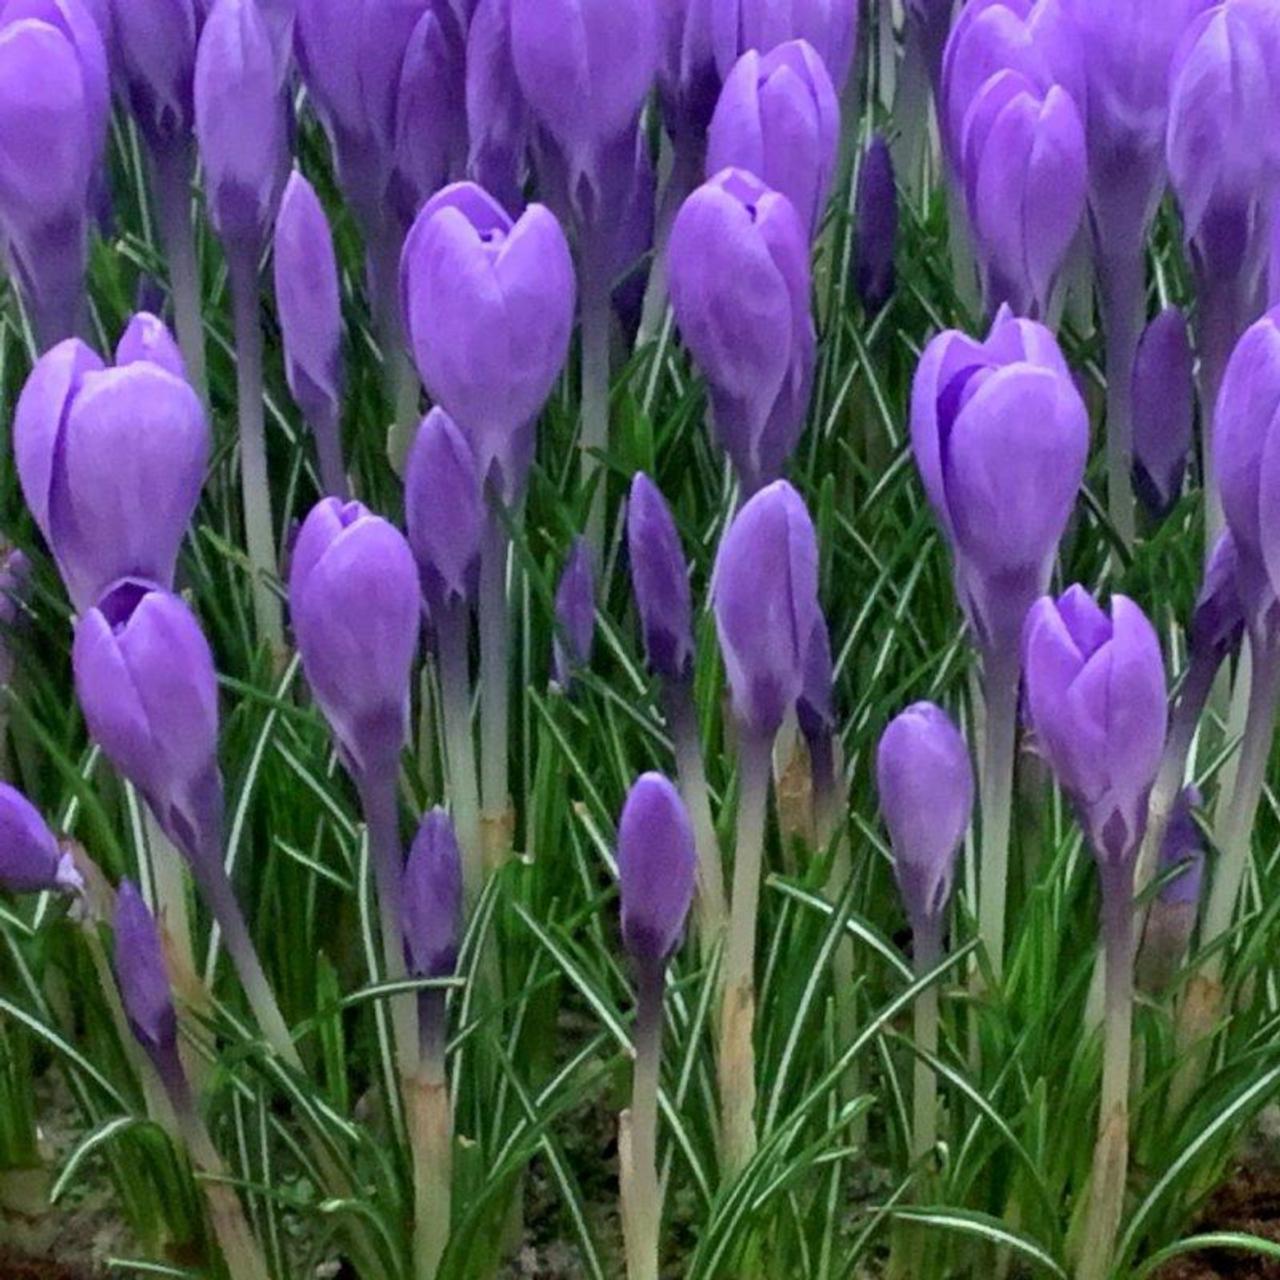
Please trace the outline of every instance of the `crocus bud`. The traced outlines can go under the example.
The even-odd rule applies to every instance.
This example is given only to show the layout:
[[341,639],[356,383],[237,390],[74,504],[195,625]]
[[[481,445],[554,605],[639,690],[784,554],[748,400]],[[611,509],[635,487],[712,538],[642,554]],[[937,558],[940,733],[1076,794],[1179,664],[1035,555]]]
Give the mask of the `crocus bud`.
[[336,257],[329,223],[312,185],[295,169],[284,190],[274,233],[274,282],[284,350],[286,376],[292,396],[309,423],[322,425],[324,430],[335,430],[340,417],[343,389],[341,297]]
[[129,1025],[140,1044],[152,1055],[171,1056],[176,1048],[177,1023],[163,947],[157,923],[132,882],[123,879],[116,893],[114,926],[115,942],[114,956],[116,977]]
[[116,347],[115,364],[120,367],[143,362],[158,366],[182,381],[187,381],[186,365],[177,342],[164,322],[152,313],[140,311],[131,318]]
[[[705,137],[722,87],[722,72],[717,65],[712,28],[712,15],[718,0],[661,0],[658,9],[659,60],[658,67],[659,97],[667,129],[674,141],[677,152],[698,151],[705,145]],[[727,60],[729,68],[737,61],[737,52]]]
[[1157,636],[1143,612],[1127,597],[1114,595],[1109,617],[1082,586],[1075,585],[1056,601],[1047,596],[1038,601],[1027,616],[1024,635],[1024,662],[1028,708],[1039,749],[1076,806],[1100,865],[1121,868],[1135,856],[1145,830],[1149,794],[1161,761],[1167,725],[1167,703],[1164,669]]
[[166,834],[192,860],[220,856],[222,792],[216,757],[218,730],[217,683],[210,647],[193,613],[178,597],[139,582],[124,582],[84,614],[77,625],[72,654],[77,696],[90,732],[115,767],[143,793]]
[[526,166],[526,156],[532,124],[531,113],[516,78],[511,49],[510,0],[479,0],[468,31],[465,61],[467,130],[470,141],[468,174],[514,215],[522,204],[522,189]]
[[790,200],[811,236],[816,233],[824,211],[836,165],[840,128],[840,107],[831,78],[818,53],[804,40],[791,40],[763,55],[754,48],[745,53],[727,76],[708,132],[707,175],[731,166],[747,170]]
[[204,170],[209,216],[219,237],[257,250],[270,232],[288,172],[289,152],[287,100],[270,31],[254,0],[215,0],[200,37],[194,77],[195,125]]
[[979,92],[966,114],[960,163],[970,222],[975,236],[990,311],[1007,303],[1019,314],[1046,315],[1056,279],[1079,228],[1086,200],[1086,162],[1084,129],[1074,101],[1062,87],[1055,84],[1043,94],[1019,72],[1005,71],[993,76]]
[[553,669],[556,682],[564,690],[570,689],[576,669],[589,665],[595,630],[595,589],[593,559],[590,546],[584,538],[576,538],[572,547],[559,583],[555,598],[556,631],[553,642]]
[[810,308],[809,244],[806,230],[790,201],[747,172],[729,168],[698,189],[685,201],[673,225],[668,248],[670,294],[676,320],[694,358],[709,383],[716,436],[735,466],[744,490],[749,493],[778,476],[802,429],[812,383],[816,344]]
[[796,704],[797,719],[801,732],[810,743],[830,737],[835,727],[833,676],[833,666],[828,628],[824,617],[820,614],[813,626],[806,649],[802,688]]
[[473,600],[477,587],[480,551],[486,520],[485,502],[472,450],[464,434],[444,411],[437,407],[428,414],[417,434],[408,457],[405,478],[405,514],[409,542],[418,564],[423,596],[433,618],[439,620],[447,608]]
[[1132,407],[1134,456],[1134,488],[1146,508],[1156,520],[1165,517],[1180,497],[1187,458],[1192,445],[1195,396],[1193,361],[1185,318],[1177,307],[1169,307],[1152,320],[1140,339],[1133,374]]
[[310,686],[330,725],[349,769],[359,778],[393,769],[407,731],[410,671],[418,645],[420,608],[417,572],[408,543],[394,527],[357,502],[344,503],[330,497],[316,504],[303,524],[294,549],[289,584],[289,597],[298,648]]
[[452,823],[444,809],[435,808],[425,815],[410,850],[404,873],[403,904],[405,931],[412,972],[421,977],[438,978],[450,976],[455,970],[459,951],[462,898],[461,854]]
[[812,45],[824,61],[837,88],[842,88],[850,70],[857,42],[857,5],[844,0],[709,0],[711,33],[716,60],[722,74],[726,75],[741,55],[753,48],[766,53],[785,41],[801,37]]
[[1025,613],[1047,586],[1052,561],[1083,476],[1089,441],[1089,417],[1053,335],[1038,323],[1015,319],[1002,310],[984,343],[953,330],[938,336],[926,348],[913,382],[911,413],[912,446],[926,493],[954,552],[958,595],[983,648],[1015,649]]
[[877,313],[890,298],[895,288],[895,269],[894,262],[898,225],[897,194],[891,153],[884,136],[878,133],[873,136],[864,156],[858,179],[855,208],[854,284],[866,312]]
[[935,704],[920,701],[899,714],[885,729],[877,748],[876,773],[880,807],[890,836],[897,882],[912,927],[918,936],[936,936],[951,892],[955,860],[970,820],[974,789],[972,768],[966,744],[951,718]]
[[657,28],[653,0],[509,0],[512,60],[519,85],[536,118],[559,145],[569,164],[572,195],[576,200],[578,180],[583,175],[596,190],[600,189],[594,168],[594,151],[631,128],[651,87],[657,67]]
[[1184,958],[1196,924],[1203,880],[1204,862],[1203,840],[1193,812],[1201,803],[1201,795],[1195,787],[1188,787],[1179,794],[1166,827],[1159,855],[1157,874],[1163,882],[1157,897],[1149,908],[1137,963],[1137,983],[1143,991],[1158,995],[1167,989]]
[[0,689],[10,684],[13,678],[14,666],[13,637],[21,622],[31,588],[31,565],[26,555],[20,550],[0,543]]
[[14,457],[27,504],[50,546],[77,610],[89,607],[115,580],[133,576],[164,586],[171,586],[178,552],[199,496],[208,459],[209,439],[204,410],[191,386],[158,364],[146,360],[105,370],[97,356],[75,338],[58,345],[37,362],[22,392],[14,417]]
[[810,638],[821,616],[817,598],[817,546],[813,525],[802,499],[786,481],[777,481],[760,492],[741,509],[723,538],[717,556],[712,585],[712,597],[720,644],[737,719],[752,733],[771,739],[802,692]]
[[197,43],[204,7],[191,0],[110,0],[119,66],[135,121],[152,149],[164,149],[187,141],[194,127],[193,82]]
[[1189,649],[1193,660],[1200,658],[1218,665],[1235,651],[1243,636],[1247,613],[1241,593],[1239,561],[1233,534],[1228,529],[1220,535],[1207,564],[1203,582],[1188,629]]
[[458,183],[444,189],[424,206],[406,240],[401,269],[402,314],[418,370],[432,398],[444,407],[471,439],[483,483],[495,482],[503,499],[510,501],[521,491],[532,450],[531,427],[566,359],[575,308],[575,282],[571,256],[562,228],[546,207],[532,204],[515,223],[495,200],[473,183]]
[[39,813],[24,795],[9,784],[0,782],[0,888],[7,892],[20,893],[52,891],[75,893],[83,889],[83,883],[70,855],[61,850],[56,839]]
[[643,968],[664,965],[679,946],[694,892],[696,860],[695,843],[689,816],[675,787],[662,775],[652,771],[639,777],[629,791],[619,823],[617,857],[621,901],[623,942],[634,964]]
[[640,620],[648,667],[669,681],[686,681],[692,673],[693,653],[692,606],[687,563],[671,511],[657,486],[644,472],[637,472],[632,483],[627,513],[630,574]]

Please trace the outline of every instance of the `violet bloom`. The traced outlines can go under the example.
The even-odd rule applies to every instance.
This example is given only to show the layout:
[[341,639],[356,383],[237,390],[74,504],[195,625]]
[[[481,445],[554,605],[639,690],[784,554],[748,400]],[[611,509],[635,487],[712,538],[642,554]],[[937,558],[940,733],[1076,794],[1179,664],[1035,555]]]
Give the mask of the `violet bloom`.
[[1142,611],[1125,596],[1114,595],[1109,616],[1078,584],[1056,599],[1042,597],[1028,615],[1023,637],[1028,710],[1040,750],[1076,806],[1102,870],[1127,868],[1128,876],[1145,829],[1148,798],[1159,766],[1167,727],[1167,702],[1164,667],[1156,634]]
[[330,495],[345,497],[346,485],[341,449],[340,430],[344,377],[342,354],[342,318],[338,268],[329,223],[313,187],[296,169],[286,186],[275,225],[274,242],[274,279],[288,385],[316,439],[323,485]]
[[868,315],[880,311],[893,294],[895,286],[895,253],[898,230],[897,191],[891,154],[884,136],[878,133],[872,137],[864,155],[858,178],[855,203],[854,286]]
[[1234,535],[1227,529],[1220,536],[1211,553],[1187,632],[1191,659],[1211,661],[1214,670],[1239,647],[1246,624],[1246,608],[1241,592],[1240,565]]
[[632,483],[627,515],[627,526],[630,575],[641,624],[647,664],[652,671],[669,681],[682,682],[691,678],[694,650],[691,594],[686,560],[670,508],[655,484],[644,472],[637,472]]
[[851,68],[857,43],[858,25],[857,5],[844,0],[709,0],[711,36],[717,64],[725,76],[741,55],[753,47],[765,53],[787,40],[802,38],[812,45],[825,62],[837,89],[842,89]]
[[817,598],[817,547],[813,525],[802,499],[786,481],[777,481],[754,496],[739,512],[723,538],[718,551],[712,585],[712,601],[736,718],[751,733],[771,740],[803,690],[810,638],[821,616]]
[[110,0],[119,72],[125,86],[131,109],[140,130],[152,151],[164,151],[188,142],[194,126],[193,80],[198,37],[205,10],[193,0]]
[[[658,93],[666,130],[672,138],[676,164],[683,175],[701,169],[701,156],[705,149],[707,131],[721,90],[723,74],[717,62],[713,36],[713,15],[719,0],[661,0],[658,6],[658,36],[659,40]],[[736,49],[727,62],[726,71],[737,61],[738,53]]]
[[158,366],[182,381],[188,381],[187,369],[183,355],[171,332],[162,320],[150,312],[140,311],[131,318],[116,347],[114,361],[117,368],[142,362]]
[[391,524],[369,512],[361,503],[326,498],[312,508],[295,543],[289,585],[289,596],[297,643],[309,684],[335,735],[348,768],[359,779],[371,779],[394,768],[407,731],[410,672],[419,640],[419,594],[416,567],[407,541]]
[[71,855],[63,850],[40,814],[25,796],[9,784],[0,782],[0,889],[13,893],[29,893],[51,891],[78,893],[84,886]]
[[695,885],[696,858],[693,832],[686,809],[675,787],[662,775],[652,771],[638,778],[629,792],[619,823],[617,857],[621,901],[623,942],[633,962],[643,969],[664,966],[681,943]]
[[510,0],[479,0],[468,30],[465,60],[467,133],[470,139],[467,174],[499,201],[514,217],[522,204],[522,191],[527,165],[526,158],[533,118],[516,78],[511,49]]
[[13,435],[16,466],[26,502],[54,555],[76,609],[88,609],[115,580],[134,576],[162,586],[171,586],[178,552],[197,502],[208,460],[209,434],[203,408],[192,387],[158,364],[144,360],[109,370],[81,341],[71,338],[49,351],[33,368],[15,410]]
[[114,955],[116,977],[129,1025],[138,1041],[158,1065],[167,1082],[176,1059],[177,1021],[160,931],[156,921],[132,882],[126,879],[121,882],[116,894],[114,925],[115,942]]
[[1204,842],[1193,812],[1201,803],[1200,793],[1194,786],[1180,792],[1167,825],[1159,853],[1157,873],[1162,882],[1158,895],[1148,909],[1137,962],[1137,982],[1142,991],[1158,996],[1168,989],[1185,957],[1197,922],[1204,879]]
[[532,425],[566,359],[573,321],[575,294],[573,265],[564,233],[553,215],[542,205],[531,205],[515,223],[495,200],[473,183],[457,183],[438,193],[421,211],[405,243],[401,269],[401,303],[405,326],[421,378],[432,396],[470,436],[483,483],[493,483],[507,503],[520,494],[532,453]]
[[403,905],[405,932],[412,972],[420,977],[441,978],[453,975],[459,954],[462,910],[461,854],[450,818],[442,808],[436,808],[425,814],[409,853],[404,874]]
[[203,168],[210,218],[220,238],[255,253],[270,233],[288,171],[289,153],[287,102],[271,34],[255,0],[215,0],[200,37],[194,77],[195,125]]
[[553,666],[554,678],[561,689],[567,691],[571,688],[575,672],[589,664],[595,631],[595,589],[593,557],[590,546],[583,537],[574,541],[557,589],[555,599],[556,630],[553,642]]
[[816,51],[804,40],[788,41],[763,54],[753,48],[744,54],[726,78],[709,130],[706,169],[710,177],[729,167],[747,170],[790,200],[811,236],[816,233],[824,213],[836,165],[841,122],[839,102],[829,73]]
[[1185,317],[1177,307],[1166,308],[1147,327],[1140,341],[1135,362],[1132,394],[1134,437],[1134,489],[1153,518],[1160,519],[1167,515],[1181,494],[1188,455],[1192,446],[1195,393],[1192,356]]
[[744,171],[729,168],[699,188],[682,206],[671,232],[668,264],[671,300],[682,335],[709,384],[716,437],[734,464],[744,492],[750,494],[779,475],[800,435],[808,408],[815,360],[815,334],[810,309],[809,245],[806,230],[790,201]]
[[937,336],[924,351],[913,384],[911,412],[912,446],[926,493],[953,550],[959,596],[983,649],[1015,647],[1025,613],[1047,584],[1052,562],[1082,479],[1089,437],[1087,412],[1055,339],[1042,325],[1000,313],[984,343],[953,330]]
[[944,912],[951,892],[956,857],[968,828],[974,800],[973,772],[967,746],[949,715],[933,703],[919,702],[899,714],[886,728],[877,747],[876,774],[881,808],[893,848],[895,877],[914,933],[937,944]]

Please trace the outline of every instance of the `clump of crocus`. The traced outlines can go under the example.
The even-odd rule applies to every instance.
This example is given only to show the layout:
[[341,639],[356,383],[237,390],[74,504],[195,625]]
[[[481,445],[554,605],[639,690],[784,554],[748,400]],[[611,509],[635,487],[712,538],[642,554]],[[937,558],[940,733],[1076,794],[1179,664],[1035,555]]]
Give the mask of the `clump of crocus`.
[[872,138],[864,155],[858,177],[855,208],[854,285],[865,310],[870,314],[882,309],[895,290],[895,255],[898,227],[897,192],[891,153],[883,135],[877,133]]
[[133,341],[121,341],[125,358],[133,361],[108,369],[96,354],[76,338],[60,343],[36,362],[15,409],[13,432],[15,463],[28,507],[51,549],[76,609],[88,609],[118,579],[133,577],[171,587],[178,553],[198,500],[209,456],[209,432],[204,410],[190,385],[172,372],[173,348],[152,335],[163,362],[134,358]]
[[555,629],[552,666],[555,681],[561,690],[568,692],[572,687],[575,671],[589,664],[595,633],[595,578],[592,553],[586,539],[579,537],[573,543],[557,588],[555,599]]
[[341,299],[336,257],[328,221],[312,185],[295,169],[285,188],[274,230],[274,283],[289,388],[315,438],[324,493],[346,499],[347,489],[340,434],[344,380],[343,373]]
[[952,330],[937,337],[927,346],[914,378],[911,408],[912,448],[925,490],[952,551],[957,591],[982,657],[987,714],[981,777],[982,846],[979,903],[980,930],[994,974],[1002,973],[1012,772],[1016,737],[1021,628],[1028,609],[1047,586],[1057,548],[1083,477],[1089,437],[1088,415],[1055,339],[1045,327],[1001,312],[984,343]]
[[1152,518],[1160,519],[1167,515],[1179,498],[1192,441],[1195,397],[1192,357],[1184,314],[1177,308],[1169,307],[1152,320],[1140,339],[1135,359],[1132,393],[1134,444],[1133,480],[1135,492]]
[[[907,708],[884,731],[877,749],[876,774],[881,810],[891,839],[895,875],[911,927],[916,976],[926,976],[941,960],[945,911],[951,894],[956,857],[968,827],[973,805],[973,773],[967,746],[949,715],[934,704],[922,701]],[[917,1159],[931,1152],[937,1137],[936,1077],[926,1062],[918,1057],[915,1069],[913,1151]],[[938,997],[936,984],[922,992],[915,1005],[915,1045],[923,1052],[936,1056],[938,1041]]]
[[1144,613],[1125,596],[1113,596],[1109,616],[1081,586],[1074,586],[1056,601],[1046,596],[1028,614],[1024,639],[1028,710],[1039,748],[1075,807],[1096,859],[1102,891],[1102,937],[1105,965],[1105,1010],[1102,1090],[1089,1205],[1082,1232],[1078,1275],[1084,1280],[1100,1280],[1110,1274],[1114,1241],[1124,1202],[1128,1155],[1128,1114],[1135,948],[1134,901],[1135,864],[1146,826],[1149,798],[1161,760],[1167,724],[1165,677],[1158,639]]
[[840,131],[840,109],[831,77],[819,54],[804,39],[785,42],[764,53],[754,48],[744,53],[726,78],[708,133],[706,170],[709,177],[730,166],[749,171],[775,190],[788,197],[811,236],[818,230],[835,170]]
[[739,750],[739,811],[728,939],[721,975],[723,994],[718,1065],[721,1092],[723,1161],[730,1173],[739,1173],[755,1151],[754,984],[755,937],[772,745],[780,727],[802,693],[810,639],[821,618],[817,597],[817,544],[813,526],[801,497],[783,480],[761,490],[743,507],[725,534],[718,551],[712,586],[717,630],[730,690]]
[[620,1119],[619,1148],[623,1221],[629,1276],[637,1280],[657,1280],[661,1214],[661,1196],[656,1155],[656,1139],[664,986],[667,967],[681,941],[694,890],[696,861],[694,837],[688,815],[675,788],[659,773],[646,773],[631,786],[619,824],[617,856],[622,918],[622,940],[636,976],[638,994],[635,1027],[635,1057],[632,1104]]
[[77,894],[84,886],[71,854],[63,850],[38,811],[20,791],[6,783],[0,781],[0,888],[15,893],[54,891]]
[[1205,860],[1202,836],[1193,811],[1201,805],[1201,795],[1195,787],[1188,787],[1181,792],[1166,827],[1160,850],[1157,872],[1161,882],[1157,896],[1148,909],[1138,955],[1136,976],[1138,987],[1149,995],[1160,996],[1168,989],[1184,959],[1196,924],[1200,904]]
[[672,230],[668,258],[672,305],[681,333],[709,385],[716,438],[731,460],[747,497],[779,475],[799,437],[808,408],[815,360],[815,339],[810,307],[809,243],[805,227],[789,200],[746,171],[728,168],[694,192],[681,208]]

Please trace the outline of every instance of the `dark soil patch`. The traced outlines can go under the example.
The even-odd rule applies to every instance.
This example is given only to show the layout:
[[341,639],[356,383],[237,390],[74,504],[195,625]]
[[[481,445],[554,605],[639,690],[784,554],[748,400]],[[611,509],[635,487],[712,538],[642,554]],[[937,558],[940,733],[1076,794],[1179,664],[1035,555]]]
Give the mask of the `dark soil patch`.
[[87,1270],[68,1267],[56,1261],[24,1259],[5,1251],[0,1250],[0,1275],[6,1280],[96,1280],[95,1274]]
[[[1240,1167],[1226,1184],[1215,1193],[1195,1226],[1196,1233],[1224,1231],[1246,1233],[1280,1244],[1280,1170]],[[1174,1260],[1162,1267],[1155,1280],[1280,1280],[1280,1261],[1265,1259],[1242,1251],[1210,1250]]]

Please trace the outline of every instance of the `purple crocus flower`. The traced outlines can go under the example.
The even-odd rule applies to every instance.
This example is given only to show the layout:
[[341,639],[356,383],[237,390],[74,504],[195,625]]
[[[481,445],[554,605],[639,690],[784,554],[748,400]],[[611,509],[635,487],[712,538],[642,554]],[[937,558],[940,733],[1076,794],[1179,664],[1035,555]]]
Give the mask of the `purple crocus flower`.
[[755,495],[739,512],[723,538],[717,556],[712,585],[712,597],[720,643],[737,719],[753,733],[771,740],[803,690],[810,638],[821,616],[817,598],[817,546],[813,525],[802,499],[786,481],[777,481]]
[[881,807],[893,849],[895,874],[912,929],[920,938],[936,938],[951,891],[955,860],[969,824],[974,798],[973,773],[967,746],[949,715],[936,705],[922,701],[907,708],[890,723],[882,735],[877,749],[876,774]]
[[410,672],[418,645],[420,622],[418,574],[409,545],[394,527],[358,503],[326,498],[314,507],[304,523],[295,544],[289,583],[289,598],[298,648],[309,684],[337,740],[348,768],[359,780],[393,770],[407,731]]
[[556,630],[553,642],[553,670],[556,682],[564,691],[571,688],[575,671],[589,664],[595,631],[595,578],[592,551],[586,540],[580,537],[574,541],[557,589],[555,599]]
[[425,815],[411,847],[404,872],[403,907],[406,937],[412,972],[421,977],[436,978],[447,977],[455,971],[459,951],[462,908],[461,854],[451,820],[443,809],[435,808]]
[[1136,493],[1151,514],[1158,519],[1167,514],[1180,496],[1188,455],[1192,446],[1195,396],[1192,356],[1184,314],[1176,307],[1169,307],[1150,322],[1139,342],[1133,377],[1134,485]]
[[857,5],[845,0],[710,0],[710,26],[715,57],[721,73],[725,75],[743,53],[753,48],[766,53],[787,40],[802,38],[812,45],[823,59],[837,88],[842,88],[849,74],[857,42]]
[[126,879],[121,882],[116,894],[114,925],[115,942],[114,957],[116,978],[130,1028],[148,1054],[163,1061],[166,1068],[171,1066],[176,1052],[177,1022],[160,930],[156,921],[132,882]]
[[835,170],[840,130],[840,107],[829,72],[813,47],[801,39],[780,44],[764,55],[754,48],[743,54],[725,80],[709,130],[706,168],[709,177],[730,166],[748,171],[788,198],[811,235],[817,232],[826,204]]
[[[722,72],[717,65],[712,28],[713,13],[719,0],[660,0],[658,7],[659,60],[658,67],[658,91],[666,128],[671,136],[678,156],[697,155],[704,149],[706,136],[722,85]],[[736,59],[730,58],[730,68]]]
[[1087,412],[1053,335],[1037,322],[1016,319],[1004,311],[982,343],[954,330],[940,335],[929,344],[918,367],[912,391],[911,422],[912,446],[925,490],[953,550],[959,596],[984,649],[1015,648],[1025,612],[1046,587],[1051,564],[1082,479],[1089,437]]
[[884,136],[878,133],[872,137],[864,156],[858,179],[855,208],[854,285],[866,311],[870,314],[881,310],[895,291],[895,253],[898,229],[897,191],[891,154]]
[[187,143],[194,126],[193,81],[198,37],[204,14],[203,7],[192,0],[109,0],[119,68],[135,120],[150,148],[163,150]]
[[716,436],[735,466],[744,491],[749,494],[778,476],[801,432],[808,407],[815,359],[815,339],[810,307],[809,245],[806,230],[790,201],[747,172],[729,168],[699,188],[682,206],[671,232],[668,263],[671,299],[680,332],[709,383]]
[[1230,530],[1225,530],[1219,537],[1208,560],[1203,581],[1188,629],[1188,641],[1192,661],[1199,659],[1211,664],[1214,671],[1239,646],[1245,628],[1247,613],[1241,592],[1240,565],[1234,537]]
[[68,339],[39,359],[22,391],[14,416],[14,456],[25,499],[57,561],[76,609],[87,609],[116,580],[133,576],[164,586],[171,586],[178,552],[199,496],[208,459],[209,435],[203,408],[192,387],[159,364],[143,360],[110,370],[78,339]]
[[418,565],[423,595],[433,619],[440,620],[448,609],[475,599],[481,546],[486,520],[486,506],[472,449],[465,436],[443,409],[434,408],[420,427],[408,457],[405,478],[405,514],[409,542]]
[[180,380],[187,381],[186,364],[178,345],[165,323],[154,314],[141,310],[131,318],[116,347],[114,360],[117,367],[145,362],[160,367]]
[[1164,669],[1157,636],[1139,607],[1122,595],[1113,596],[1109,615],[1077,584],[1057,599],[1043,597],[1028,614],[1024,634],[1024,664],[1029,715],[1040,750],[1076,806],[1102,870],[1131,868],[1146,827],[1148,798],[1160,764],[1167,726],[1167,699]]
[[215,0],[200,37],[194,77],[195,125],[203,165],[210,218],[220,238],[256,250],[270,233],[288,172],[289,150],[287,99],[271,34],[255,0]]
[[662,775],[652,771],[639,777],[629,791],[619,823],[617,857],[621,901],[623,942],[633,962],[641,968],[663,967],[680,944],[695,885],[696,859],[694,838],[689,816],[675,787]]
[[130,580],[119,585],[81,618],[76,630],[72,655],[77,695],[92,736],[116,768],[143,793],[164,830],[192,861],[219,857],[221,837],[222,787],[216,758],[218,731],[217,682],[209,644],[191,611],[176,595]]
[[693,654],[692,605],[687,563],[671,511],[657,486],[644,472],[637,472],[632,482],[627,515],[628,548],[631,580],[641,623],[647,663],[651,670],[670,681],[686,681],[692,673]]
[[401,269],[401,310],[418,370],[430,394],[469,435],[483,483],[494,482],[504,500],[510,501],[520,493],[532,452],[532,425],[566,359],[574,312],[575,286],[572,260],[563,231],[547,207],[532,204],[515,223],[493,198],[471,182],[446,187],[425,205],[406,240]]
[[1163,880],[1158,896],[1148,910],[1137,963],[1137,981],[1142,990],[1152,994],[1161,994],[1168,988],[1185,956],[1196,924],[1202,893],[1205,861],[1203,840],[1193,812],[1203,801],[1196,787],[1187,787],[1179,794],[1168,822],[1159,853],[1157,873]]
[[63,851],[41,815],[24,795],[9,784],[0,782],[0,889],[13,893],[58,891],[77,894],[84,886],[70,854]]
[[510,0],[479,0],[468,31],[465,62],[467,131],[470,139],[468,174],[515,216],[520,208],[532,122],[531,113],[516,78],[511,49]]

